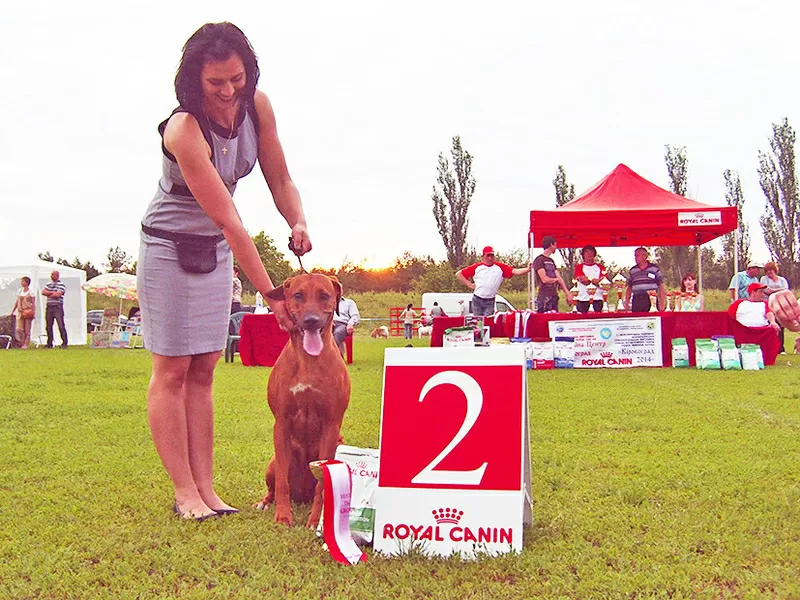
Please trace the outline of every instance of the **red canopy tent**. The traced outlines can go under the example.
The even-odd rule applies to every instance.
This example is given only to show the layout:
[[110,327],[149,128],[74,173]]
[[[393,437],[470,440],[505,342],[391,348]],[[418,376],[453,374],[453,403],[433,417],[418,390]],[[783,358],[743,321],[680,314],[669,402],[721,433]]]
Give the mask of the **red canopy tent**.
[[672,193],[657,186],[643,178],[624,164],[620,164],[607,176],[585,193],[560,207],[550,210],[532,210],[530,214],[530,227],[529,246],[533,248],[539,246],[543,237],[549,235],[554,237],[560,247],[574,248],[589,244],[601,247],[628,246],[687,246],[700,245],[737,229],[737,207],[707,205]]

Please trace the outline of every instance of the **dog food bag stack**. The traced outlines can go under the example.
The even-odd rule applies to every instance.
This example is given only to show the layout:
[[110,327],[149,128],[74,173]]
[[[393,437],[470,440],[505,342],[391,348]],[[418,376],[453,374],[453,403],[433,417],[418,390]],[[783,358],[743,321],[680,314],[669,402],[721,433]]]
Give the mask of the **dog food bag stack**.
[[443,347],[474,347],[475,343],[474,336],[474,328],[471,326],[463,326],[461,327],[455,327],[446,329],[443,336]]
[[676,368],[688,367],[690,366],[689,357],[689,349],[687,341],[685,338],[674,338],[671,340],[672,348],[672,366]]
[[722,337],[717,340],[718,342],[721,363],[724,370],[742,370],[740,355],[740,353],[732,337]]
[[741,364],[743,370],[757,370],[764,369],[763,354],[760,346],[756,344],[742,344],[740,348]]
[[[374,499],[378,484],[379,462],[379,450],[355,447],[341,444],[337,447],[335,459],[344,462],[350,470],[352,485],[349,522],[352,538],[358,545],[367,545],[372,544],[373,540],[375,517],[375,506]],[[323,519],[321,518],[316,533],[320,538],[323,534]]]
[[554,352],[553,341],[549,338],[534,338],[526,345],[526,360],[528,369],[541,370],[554,369]]
[[706,370],[720,370],[721,367],[719,351],[716,343],[714,340],[703,338],[695,339],[696,351],[696,365],[697,369]]
[[575,351],[574,346],[574,336],[555,336],[553,345],[554,355],[554,368],[573,368]]

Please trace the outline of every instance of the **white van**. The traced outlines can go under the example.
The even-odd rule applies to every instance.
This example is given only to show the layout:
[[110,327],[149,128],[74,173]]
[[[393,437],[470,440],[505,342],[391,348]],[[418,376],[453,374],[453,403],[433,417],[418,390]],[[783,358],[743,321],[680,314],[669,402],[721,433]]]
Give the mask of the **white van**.
[[[460,316],[460,307],[459,300],[463,300],[468,308],[468,314],[472,313],[471,299],[473,293],[467,292],[465,293],[423,293],[422,298],[422,306],[425,310],[426,315],[430,315],[435,301],[441,307],[447,316]],[[516,310],[509,301],[499,294],[495,298],[495,312],[501,312],[512,311]]]

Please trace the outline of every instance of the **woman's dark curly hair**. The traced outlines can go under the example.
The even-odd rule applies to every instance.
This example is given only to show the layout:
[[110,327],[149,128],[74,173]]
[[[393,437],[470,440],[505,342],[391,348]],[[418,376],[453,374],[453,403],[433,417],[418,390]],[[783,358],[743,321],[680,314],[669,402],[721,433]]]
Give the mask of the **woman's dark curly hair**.
[[223,22],[221,23],[208,23],[199,28],[185,43],[181,60],[175,79],[175,89],[178,102],[184,108],[196,116],[202,114],[202,105],[203,95],[201,83],[201,71],[206,61],[226,61],[235,53],[240,57],[244,65],[247,83],[241,93],[247,102],[252,103],[260,73],[256,55],[250,43],[242,31],[232,23]]

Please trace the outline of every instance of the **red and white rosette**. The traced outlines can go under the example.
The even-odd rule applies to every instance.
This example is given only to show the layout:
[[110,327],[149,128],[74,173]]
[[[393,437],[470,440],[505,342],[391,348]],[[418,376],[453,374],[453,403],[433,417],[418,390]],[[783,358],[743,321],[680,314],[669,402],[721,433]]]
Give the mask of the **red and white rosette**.
[[323,537],[331,556],[339,563],[347,565],[353,565],[367,560],[367,556],[357,545],[351,535],[349,522],[352,487],[352,481],[349,467],[340,460],[329,460],[318,463],[322,470],[324,486]]

